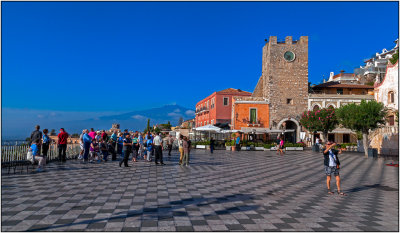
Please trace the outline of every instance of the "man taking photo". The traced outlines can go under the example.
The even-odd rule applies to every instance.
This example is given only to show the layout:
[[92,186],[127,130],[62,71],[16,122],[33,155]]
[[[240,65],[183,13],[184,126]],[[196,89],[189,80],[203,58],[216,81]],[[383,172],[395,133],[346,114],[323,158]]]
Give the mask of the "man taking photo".
[[339,195],[341,195],[345,196],[345,195],[342,191],[341,193],[340,180],[339,172],[340,166],[339,168],[340,162],[338,157],[339,156],[337,155],[342,153],[342,149],[338,150],[334,149],[334,148],[337,144],[331,141],[328,141],[325,145],[324,150],[323,148],[324,161],[325,171],[327,178],[326,182],[328,190],[328,194],[332,195],[333,193],[330,188],[330,182],[332,173],[335,176],[336,180],[337,191]]

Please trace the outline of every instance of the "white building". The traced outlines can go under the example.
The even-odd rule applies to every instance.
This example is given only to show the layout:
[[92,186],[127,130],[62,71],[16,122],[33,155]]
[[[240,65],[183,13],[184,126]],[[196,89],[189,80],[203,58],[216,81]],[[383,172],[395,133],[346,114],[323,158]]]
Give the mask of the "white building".
[[[373,86],[356,84],[347,84],[339,83],[339,81],[332,81],[321,84],[312,87],[312,91],[308,97],[308,110],[317,110],[330,107],[337,108],[350,103],[355,103],[359,104],[363,100],[369,101],[374,99],[373,93],[374,88]],[[337,128],[328,134],[328,139],[340,143],[357,143],[357,137],[356,133],[348,129],[344,128]],[[317,132],[316,134],[308,135],[310,139],[311,137],[314,144],[316,137],[322,138],[321,132]]]
[[398,48],[398,39],[394,41],[395,43],[395,47],[388,51],[385,47],[380,54],[377,52],[374,57],[364,60],[365,65],[364,66],[360,66],[360,68],[355,69],[354,72],[355,73],[357,77],[363,77],[366,82],[377,82],[375,81],[381,82],[383,79],[386,73],[386,68],[388,64],[388,60],[392,58],[393,54],[395,53]]
[[399,133],[398,126],[398,122],[396,122],[396,112],[398,112],[398,97],[399,73],[398,61],[394,64],[388,63],[386,73],[384,77],[381,81],[377,80],[375,84],[374,96],[377,101],[383,103],[388,110],[387,121],[386,126],[380,128],[371,132],[369,138],[371,143],[371,147],[377,148],[379,154],[388,155],[398,155],[399,143],[398,145],[399,140],[398,133]]

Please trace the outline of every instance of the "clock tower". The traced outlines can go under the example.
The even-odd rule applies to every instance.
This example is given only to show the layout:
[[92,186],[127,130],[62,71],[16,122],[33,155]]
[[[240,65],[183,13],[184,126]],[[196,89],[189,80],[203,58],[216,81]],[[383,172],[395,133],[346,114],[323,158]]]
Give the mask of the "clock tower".
[[301,36],[298,41],[293,41],[291,36],[287,36],[284,41],[278,42],[276,36],[271,36],[263,48],[262,65],[262,74],[253,93],[252,97],[262,97],[269,101],[269,122],[270,129],[282,130],[290,141],[299,141],[300,129],[299,123],[301,114],[307,109],[308,89],[308,36]]

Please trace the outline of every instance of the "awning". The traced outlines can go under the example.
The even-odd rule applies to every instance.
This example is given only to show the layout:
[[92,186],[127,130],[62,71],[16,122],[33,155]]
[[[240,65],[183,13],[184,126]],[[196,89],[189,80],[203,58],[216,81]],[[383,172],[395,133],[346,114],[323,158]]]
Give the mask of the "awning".
[[210,124],[208,125],[195,128],[196,131],[213,131],[217,132],[221,131],[221,128],[213,126],[213,125]]
[[269,129],[265,128],[261,128],[249,127],[242,127],[241,130],[243,133],[262,133],[260,134],[267,133],[265,132]]
[[219,132],[223,133],[236,133],[241,131],[238,130],[223,130]]

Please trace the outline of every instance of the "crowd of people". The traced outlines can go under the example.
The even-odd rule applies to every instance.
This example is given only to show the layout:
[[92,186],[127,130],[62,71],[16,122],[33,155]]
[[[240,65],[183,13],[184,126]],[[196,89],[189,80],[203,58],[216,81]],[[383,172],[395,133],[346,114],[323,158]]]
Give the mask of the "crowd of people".
[[[170,135],[164,137],[160,132],[159,134],[148,132],[147,133],[135,132],[131,133],[126,129],[122,132],[115,131],[109,136],[105,130],[101,130],[95,131],[92,127],[90,130],[84,129],[79,137],[80,151],[78,158],[84,163],[107,162],[110,155],[112,161],[117,161],[119,156],[119,166],[129,167],[128,161],[137,162],[142,159],[147,162],[154,161],[156,165],[165,165],[163,158],[163,150],[168,152],[168,156],[171,156],[173,145],[176,139]],[[48,129],[44,129],[41,133],[39,124],[31,134],[30,149],[33,154],[34,161],[38,161],[38,172],[43,171],[46,164],[47,154],[51,141],[48,135]],[[181,135],[177,141],[180,154],[179,165],[184,166],[189,166],[189,157],[191,146],[191,141],[186,137]],[[61,127],[60,132],[57,136],[58,160],[62,163],[66,162],[66,152],[69,134]]]
[[[170,135],[163,138],[161,133],[157,134],[148,132],[146,134],[139,132],[129,133],[127,129],[122,132],[115,131],[109,136],[105,130],[95,131],[92,127],[91,130],[83,129],[79,139],[81,150],[77,159],[83,160],[83,163],[106,162],[109,160],[109,155],[111,155],[111,160],[116,161],[118,156],[120,156],[119,166],[130,167],[128,163],[132,153],[132,163],[138,162],[138,160],[142,159],[147,162],[151,162],[154,156],[154,161],[156,165],[160,164],[165,165],[163,158],[163,150],[168,151],[168,156],[170,156],[175,139]],[[326,183],[328,190],[328,194],[333,194],[330,187],[331,175],[335,176],[339,196],[340,195],[346,195],[341,190],[340,184],[339,167],[340,164],[338,155],[342,153],[342,149],[336,150],[337,144],[331,141],[327,141],[323,149],[325,173],[327,177]],[[51,140],[48,134],[48,129],[44,129],[42,133],[38,124],[35,130],[31,134],[31,141],[30,150],[33,155],[33,160],[38,162],[38,172],[43,171],[46,164],[46,160]],[[177,142],[180,154],[179,165],[184,166],[189,166],[190,156],[191,140],[181,134]],[[69,135],[62,127],[57,137],[58,153],[59,162],[63,163],[66,162],[66,158],[67,140]],[[277,153],[283,156],[284,142],[283,135],[278,135],[277,140]],[[210,152],[213,153],[215,140],[211,137],[210,144]],[[238,151],[240,147],[241,137],[238,136],[235,141]],[[322,141],[317,137],[316,145],[321,145]]]

